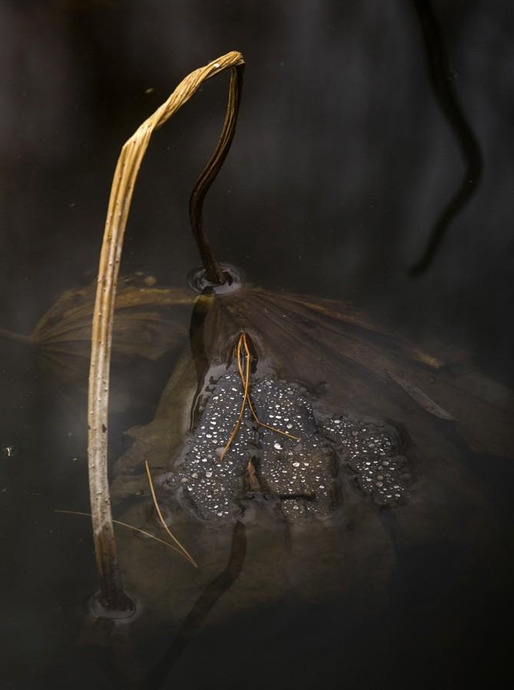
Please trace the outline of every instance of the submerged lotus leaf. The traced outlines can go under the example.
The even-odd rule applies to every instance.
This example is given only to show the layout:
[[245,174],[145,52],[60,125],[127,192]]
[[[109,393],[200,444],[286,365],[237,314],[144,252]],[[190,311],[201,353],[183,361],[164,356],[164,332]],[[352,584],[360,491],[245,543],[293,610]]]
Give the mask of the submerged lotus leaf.
[[[313,494],[320,500],[324,491],[293,482],[294,470],[315,456],[325,468],[321,474],[339,475],[342,463],[354,474],[349,482],[378,503],[392,505],[403,500],[410,475],[406,457],[409,453],[421,464],[434,455],[447,466],[447,456],[455,453],[455,429],[473,449],[483,449],[492,454],[514,455],[512,433],[507,421],[512,407],[512,394],[470,370],[457,374],[451,366],[395,337],[376,329],[357,313],[341,303],[255,289],[242,289],[232,294],[203,296],[198,300],[191,343],[194,361],[184,364],[164,393],[153,423],[127,432],[138,440],[117,464],[118,474],[127,478],[147,455],[155,467],[171,468],[183,485],[180,492],[191,499],[221,481],[226,470],[212,470],[212,478],[193,472],[195,461],[213,467],[223,466],[217,457],[235,423],[242,393],[234,357],[235,342],[242,331],[248,334],[254,347],[251,397],[269,426],[280,427],[280,418],[303,419],[304,429],[294,450],[290,439],[273,436],[273,430],[257,427],[246,409],[241,429],[225,461],[238,456],[235,484],[227,490],[222,515],[233,511],[228,496],[240,500],[249,458],[253,458],[258,481],[274,495],[304,496],[299,513],[316,511]],[[328,505],[341,490],[336,481],[323,500]],[[277,470],[286,457],[296,464]],[[277,480],[277,471],[287,479],[283,487]],[[122,492],[119,476],[113,490]],[[302,444],[306,451],[294,459]],[[208,512],[214,516],[216,511],[214,502]],[[216,495],[224,492],[218,485]]]
[[[379,597],[386,596],[387,584],[394,570],[397,549],[440,542],[441,535],[459,551],[468,547],[486,558],[497,558],[493,546],[500,530],[495,505],[489,501],[470,466],[471,452],[462,441],[505,456],[512,450],[510,429],[506,432],[504,392],[470,370],[464,374],[399,339],[377,330],[358,314],[340,303],[246,288],[234,294],[199,298],[193,313],[190,342],[165,389],[152,422],[128,431],[134,443],[114,466],[113,500],[124,508],[123,520],[150,530],[148,487],[140,466],[145,458],[153,469],[160,504],[176,534],[193,553],[201,568],[192,575],[187,565],[173,562],[173,587],[160,555],[129,535],[123,535],[126,582],[160,616],[176,618],[184,601],[205,597],[204,590],[239,559],[246,563],[233,568],[239,581],[219,613],[220,617],[259,604],[292,589],[296,596],[312,601],[349,596],[366,583]],[[241,412],[245,389],[236,355],[238,339],[243,331],[251,344],[249,394],[255,413],[245,405],[237,434],[226,448]]]
[[[301,384],[283,382],[268,374],[260,378],[258,364],[249,390],[251,404],[244,408],[240,425],[232,441],[227,444],[240,414],[244,390],[240,376],[233,366],[209,370],[208,383],[201,392],[199,405],[202,409],[183,450],[174,461],[173,471],[166,477],[166,485],[183,508],[205,521],[224,521],[244,512],[243,501],[256,498],[266,502],[279,516],[293,519],[311,516],[326,517],[341,504],[342,482],[379,505],[395,506],[405,499],[411,477],[401,452],[400,433],[391,425],[381,421],[360,420],[347,416],[330,417],[314,409],[317,402]],[[248,474],[250,470],[253,476],[253,484]]]
[[514,398],[510,390],[482,375],[471,367],[457,366],[448,360],[434,357],[398,337],[377,329],[369,321],[347,305],[338,302],[254,289],[215,299],[207,314],[204,325],[206,348],[211,361],[221,358],[228,339],[238,329],[249,333],[264,356],[269,359],[280,376],[289,381],[303,382],[309,387],[324,385],[323,397],[332,411],[344,410],[360,416],[387,417],[401,423],[408,423],[413,409],[451,422],[471,448],[506,457],[514,457],[514,435],[511,422],[514,412]]
[[[126,361],[136,357],[154,360],[175,347],[184,337],[185,327],[182,307],[189,307],[195,298],[188,290],[155,287],[153,277],[137,276],[121,278],[116,300],[113,332],[112,355],[114,361]],[[42,366],[69,383],[82,383],[87,380],[91,345],[91,329],[96,289],[96,283],[85,288],[70,290],[61,295],[55,303],[42,317],[29,337],[29,341],[35,348]]]
[[[241,501],[251,499],[259,495],[269,502],[273,500],[285,515],[296,517],[309,514],[328,515],[333,504],[334,456],[326,441],[318,432],[311,405],[305,394],[298,386],[288,385],[271,378],[255,379],[251,389],[251,395],[259,420],[274,428],[258,425],[247,407],[237,433],[223,457],[223,450],[238,418],[243,393],[240,379],[236,372],[227,372],[212,383],[210,396],[185,453],[178,461],[176,470],[168,479],[168,485],[178,490],[182,506],[189,507],[204,520],[223,520],[242,512]],[[254,486],[246,474],[251,461]],[[280,430],[290,435],[279,434]]]

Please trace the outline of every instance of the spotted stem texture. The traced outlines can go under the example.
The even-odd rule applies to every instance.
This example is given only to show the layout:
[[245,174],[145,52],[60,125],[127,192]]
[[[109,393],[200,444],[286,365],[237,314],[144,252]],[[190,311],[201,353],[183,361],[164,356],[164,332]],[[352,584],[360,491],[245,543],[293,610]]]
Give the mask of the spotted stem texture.
[[[228,69],[240,74],[244,64],[243,56],[238,52],[231,52],[190,73],[177,87],[168,99],[139,127],[122,148],[113,179],[100,258],[96,298],[93,320],[88,412],[89,434],[88,444],[89,476],[92,522],[96,561],[100,580],[100,600],[108,610],[125,610],[134,606],[123,591],[116,553],[108,478],[108,428],[109,382],[114,304],[124,236],[134,189],[140,167],[152,134],[176,113],[196,92],[205,81]],[[232,119],[237,113],[231,112],[235,101],[231,94],[220,143],[208,164],[207,187],[223,161],[233,133]],[[231,80],[231,90],[234,86],[234,76]]]

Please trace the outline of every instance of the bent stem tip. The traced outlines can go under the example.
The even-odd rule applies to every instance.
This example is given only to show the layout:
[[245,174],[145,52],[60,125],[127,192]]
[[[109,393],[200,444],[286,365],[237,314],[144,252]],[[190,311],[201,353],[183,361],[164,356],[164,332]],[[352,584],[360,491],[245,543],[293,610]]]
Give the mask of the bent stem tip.
[[[136,131],[123,146],[113,179],[100,257],[96,297],[92,328],[90,377],[89,382],[88,417],[89,430],[88,459],[92,522],[96,558],[101,588],[100,599],[108,610],[125,610],[134,605],[123,590],[115,545],[109,487],[107,434],[109,399],[109,382],[114,307],[124,236],[134,190],[141,164],[154,131],[159,128],[185,103],[191,98],[205,81],[227,69],[232,71],[228,110],[218,145],[194,191],[192,206],[201,232],[201,208],[206,192],[226,157],[234,132],[240,93],[244,61],[240,52],[233,51],[192,72],[176,88],[170,96]],[[218,273],[209,277],[223,283],[223,277]]]

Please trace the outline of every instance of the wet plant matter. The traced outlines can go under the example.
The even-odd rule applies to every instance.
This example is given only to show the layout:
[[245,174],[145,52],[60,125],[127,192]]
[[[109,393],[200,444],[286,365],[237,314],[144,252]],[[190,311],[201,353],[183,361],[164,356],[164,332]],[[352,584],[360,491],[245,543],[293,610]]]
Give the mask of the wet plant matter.
[[90,493],[93,531],[97,566],[100,580],[100,601],[107,609],[124,611],[134,606],[122,588],[114,536],[109,488],[107,435],[108,427],[109,379],[115,297],[124,235],[134,189],[139,169],[153,132],[165,123],[198,89],[208,79],[228,69],[232,70],[227,115],[218,145],[197,187],[194,207],[199,211],[192,221],[209,277],[218,282],[223,278],[212,261],[204,238],[201,220],[201,204],[212,179],[221,166],[233,136],[239,100],[240,80],[244,62],[240,53],[231,52],[192,73],[182,81],[169,98],[150,118],[143,123],[123,147],[114,175],[101,253],[91,339],[91,364],[89,382],[89,441],[88,445]]
[[[239,577],[247,546],[236,554],[238,567],[220,581],[213,570],[222,566],[223,549],[216,553],[220,540],[198,547],[195,538],[214,523],[222,536],[227,529],[256,538],[251,514],[272,516],[273,534],[285,524],[294,532],[307,525],[288,577],[302,578],[308,569],[303,561],[320,546],[333,556],[326,534],[348,545],[347,523],[363,525],[358,538],[374,554],[388,550],[387,535],[377,529],[392,522],[401,536],[392,545],[425,539],[448,528],[444,506],[482,506],[481,499],[463,470],[463,445],[501,455],[512,454],[509,392],[469,368],[452,365],[443,349],[436,357],[376,327],[348,304],[257,288],[232,279],[235,271],[221,267],[223,282],[206,267],[193,280],[197,294],[182,288],[137,285],[137,292],[127,292],[127,310],[122,305],[123,290],[135,287],[130,278],[121,283],[117,304],[105,300],[104,288],[116,282],[99,280],[100,303],[132,324],[116,341],[116,325],[99,327],[105,314],[96,310],[97,334],[114,332],[112,353],[134,355],[144,323],[155,326],[155,336],[148,339],[149,352],[182,347],[184,351],[164,391],[152,423],[128,431],[134,443],[115,465],[112,496],[115,503],[129,496],[148,507],[151,498],[143,469],[146,459],[154,477],[164,524],[174,521],[173,532],[181,535],[205,571],[192,587],[190,567],[183,576],[180,563],[173,567],[173,589],[201,587],[201,593],[170,657],[174,660],[222,595]],[[123,535],[124,574],[130,592],[148,596],[148,610],[165,610],[168,616],[180,616],[180,597],[162,589],[171,580],[163,560],[145,562],[140,553],[147,548],[139,539],[134,560]],[[79,330],[69,298],[55,304],[54,319],[42,321],[50,346],[35,345],[43,353],[65,350],[60,333],[85,334],[91,313],[91,290],[77,300]],[[175,312],[193,307],[188,344],[184,328],[173,330]],[[352,568],[360,576],[358,557],[352,551],[344,564],[345,578]],[[107,452],[106,433],[97,423],[96,434],[104,445],[97,457],[105,462]],[[260,550],[264,560],[279,551],[275,537]],[[120,252],[112,246],[113,265],[103,259],[102,267],[109,273],[119,262]],[[103,400],[101,412],[106,414],[108,388],[93,387]],[[131,608],[125,597],[116,595],[110,605]],[[224,503],[221,511],[213,498],[216,490]],[[219,147],[211,169],[219,170]],[[160,343],[159,339],[164,322],[170,327]],[[383,575],[383,562],[369,576]],[[106,594],[121,584],[115,576]],[[394,520],[382,518],[394,510]],[[100,554],[115,559],[115,551]],[[328,589],[337,585],[321,579]],[[132,188],[137,170],[129,176]],[[101,594],[105,610],[109,601]],[[124,521],[135,524],[130,514]],[[114,233],[106,237],[113,244]]]

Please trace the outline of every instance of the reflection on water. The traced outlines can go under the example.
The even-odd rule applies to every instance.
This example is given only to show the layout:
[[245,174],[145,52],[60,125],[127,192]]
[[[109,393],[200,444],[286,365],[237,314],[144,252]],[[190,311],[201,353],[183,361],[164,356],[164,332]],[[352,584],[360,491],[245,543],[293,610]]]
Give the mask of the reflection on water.
[[[506,675],[512,564],[512,464],[470,448],[491,429],[486,446],[500,454],[501,426],[492,426],[493,410],[501,408],[503,391],[489,397],[489,385],[454,366],[443,386],[425,369],[413,383],[444,406],[453,401],[459,423],[434,417],[392,379],[375,386],[360,365],[327,357],[327,346],[348,354],[350,346],[320,338],[314,348],[303,325],[304,350],[288,339],[277,376],[266,372],[253,378],[254,401],[261,420],[280,427],[272,404],[295,388],[294,414],[301,414],[302,444],[316,447],[316,466],[305,468],[294,441],[252,425],[248,410],[240,433],[211,478],[198,472],[203,453],[224,446],[241,393],[219,412],[223,439],[214,444],[203,431],[217,410],[208,402],[185,446],[182,417],[157,426],[153,409],[176,360],[125,369],[122,383],[139,376],[138,413],[113,411],[111,426],[113,457],[137,455],[129,472],[116,474],[119,517],[158,533],[140,464],[150,450],[154,471],[169,478],[170,464],[183,452],[179,479],[189,479],[190,513],[177,507],[175,482],[167,509],[173,528],[201,563],[198,572],[163,548],[129,532],[118,532],[125,581],[142,606],[131,628],[87,631],[85,613],[96,582],[88,520],[55,514],[54,508],[88,509],[83,399],[70,392],[63,399],[38,370],[29,349],[3,342],[0,478],[3,553],[2,675],[7,688],[69,687],[262,687],[462,687],[470,677],[500,688]],[[234,47],[243,51],[249,65],[243,111],[234,148],[209,204],[209,224],[220,258],[241,266],[252,281],[293,291],[348,298],[423,342],[435,338],[475,352],[484,369],[502,381],[512,380],[512,321],[510,317],[511,158],[505,142],[510,140],[511,21],[507,2],[435,2],[457,91],[484,153],[484,175],[479,192],[458,218],[429,274],[412,284],[406,275],[463,171],[453,138],[434,101],[427,77],[419,25],[407,3],[308,1],[290,7],[192,2],[124,6],[114,3],[3,3],[0,12],[6,28],[0,63],[5,85],[0,132],[3,234],[1,327],[27,334],[58,293],[93,280],[112,169],[122,140],[166,97],[172,85],[189,70]],[[144,269],[161,276],[161,283],[180,285],[197,261],[184,219],[188,193],[217,133],[224,104],[224,87],[209,89],[151,149],[137,194],[127,242],[127,270]],[[267,346],[266,318],[277,324],[285,302],[269,295],[260,303],[252,296],[245,327]],[[222,494],[222,511],[236,511],[236,521],[201,522],[218,508],[199,491],[203,480]],[[189,407],[197,382],[193,366],[173,403]],[[215,383],[211,399],[240,382],[233,369]],[[402,455],[409,458],[409,472],[393,472],[391,467]],[[151,429],[167,442],[149,450]],[[383,446],[365,457],[361,450],[372,442]],[[408,428],[410,445],[397,436],[396,428]],[[249,470],[246,452],[251,447],[256,459]],[[481,407],[483,389],[494,404]],[[356,431],[356,447],[346,441]]]

